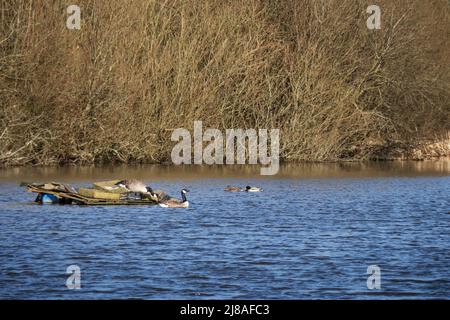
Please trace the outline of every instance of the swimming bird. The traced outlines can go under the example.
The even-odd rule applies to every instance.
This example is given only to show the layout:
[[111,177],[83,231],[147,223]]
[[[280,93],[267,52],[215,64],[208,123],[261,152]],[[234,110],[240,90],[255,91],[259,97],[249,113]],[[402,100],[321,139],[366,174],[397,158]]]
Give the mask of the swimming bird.
[[186,197],[186,194],[190,191],[186,189],[182,189],[181,192],[182,200],[170,197],[166,197],[160,200],[159,199],[159,204],[161,207],[168,208],[186,208],[190,205]]
[[243,189],[239,187],[230,186],[228,185],[224,190],[224,191],[231,192],[239,192],[243,191]]
[[151,192],[151,188],[149,188],[142,182],[138,180],[134,179],[125,179],[116,183],[116,186],[124,188],[130,192],[135,192],[146,193]]
[[259,187],[255,187],[247,186],[246,187],[245,191],[248,192],[259,192],[263,191],[263,189]]

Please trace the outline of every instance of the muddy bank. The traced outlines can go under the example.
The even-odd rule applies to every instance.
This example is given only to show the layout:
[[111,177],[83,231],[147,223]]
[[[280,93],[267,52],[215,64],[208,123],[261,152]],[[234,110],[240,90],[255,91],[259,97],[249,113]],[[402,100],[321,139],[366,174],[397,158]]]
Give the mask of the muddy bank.
[[426,140],[414,143],[392,143],[382,147],[370,158],[374,160],[433,160],[443,158],[450,158],[450,134],[449,132],[445,138],[432,140]]

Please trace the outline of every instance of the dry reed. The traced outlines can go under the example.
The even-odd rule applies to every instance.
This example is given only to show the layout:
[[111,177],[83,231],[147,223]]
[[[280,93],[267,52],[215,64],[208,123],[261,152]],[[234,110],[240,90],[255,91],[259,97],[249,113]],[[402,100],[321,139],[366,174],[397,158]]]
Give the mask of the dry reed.
[[402,143],[414,146],[422,140],[447,134],[450,121],[450,65],[449,61],[450,5],[446,0],[377,1],[382,9],[382,30],[374,31],[366,28],[368,1],[358,0],[203,1],[185,0],[135,0],[124,6],[124,1],[78,0],[82,13],[82,30],[69,30],[65,27],[66,9],[73,1],[15,0],[0,0],[0,165],[123,162],[163,162],[169,160],[171,148],[170,130],[179,127],[192,128],[194,120],[202,120],[205,126],[217,128],[279,128],[281,132],[281,159],[286,161],[356,159],[378,157],[390,145]]

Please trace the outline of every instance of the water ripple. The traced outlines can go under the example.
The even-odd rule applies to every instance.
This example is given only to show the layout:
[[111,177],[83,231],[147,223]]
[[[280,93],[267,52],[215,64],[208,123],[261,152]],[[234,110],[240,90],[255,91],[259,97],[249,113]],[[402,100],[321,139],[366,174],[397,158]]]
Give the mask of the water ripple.
[[[262,185],[266,191],[259,194],[229,194],[222,191],[228,181],[221,179],[161,183],[157,186],[174,194],[173,185],[190,185],[193,206],[187,210],[167,210],[157,207],[91,207],[30,205],[30,196],[14,184],[0,183],[0,299],[88,299],[92,298],[167,299],[329,299],[449,298],[450,286],[449,192],[450,181],[449,177],[381,177],[377,178],[345,179],[260,180],[250,181],[235,179],[232,183],[244,185],[251,183]],[[65,287],[67,277],[66,268],[74,264],[81,268],[82,290],[70,290]],[[381,290],[367,290],[367,266],[379,265],[382,273]]]

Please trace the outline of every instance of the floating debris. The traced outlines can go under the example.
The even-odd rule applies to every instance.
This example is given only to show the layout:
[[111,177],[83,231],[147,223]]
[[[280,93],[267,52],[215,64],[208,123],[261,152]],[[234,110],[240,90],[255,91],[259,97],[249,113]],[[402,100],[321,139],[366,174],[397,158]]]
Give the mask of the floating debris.
[[27,191],[39,194],[35,201],[42,204],[45,203],[70,204],[83,205],[147,205],[158,204],[158,199],[165,198],[165,193],[159,190],[153,191],[150,187],[148,192],[131,192],[124,188],[116,185],[123,180],[116,180],[114,181],[98,182],[94,183],[92,188],[79,188],[78,190],[69,185],[55,182],[40,184],[35,183],[27,184]]

